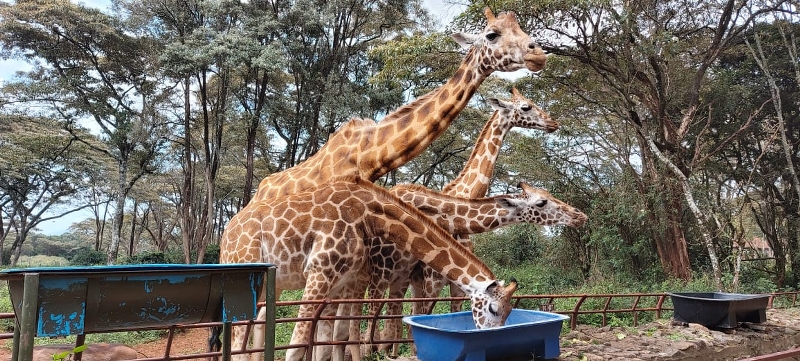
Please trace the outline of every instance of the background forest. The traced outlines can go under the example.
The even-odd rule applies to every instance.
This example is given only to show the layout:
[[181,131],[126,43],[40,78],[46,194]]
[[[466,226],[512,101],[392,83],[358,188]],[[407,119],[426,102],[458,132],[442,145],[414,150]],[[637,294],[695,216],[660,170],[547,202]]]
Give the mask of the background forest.
[[[514,226],[477,238],[476,253],[498,270],[525,268],[534,274],[525,293],[544,292],[605,280],[644,285],[702,279],[717,289],[768,291],[797,288],[800,278],[800,186],[797,171],[800,152],[799,2],[783,0],[638,1],[530,0],[487,1],[464,4],[464,11],[442,29],[417,0],[247,1],[118,0],[108,12],[65,0],[22,0],[0,4],[0,56],[24,61],[31,67],[0,84],[0,262],[14,267],[23,255],[58,255],[78,264],[137,262],[216,262],[216,244],[227,221],[248,202],[261,178],[294,165],[320,149],[331,133],[353,116],[380,120],[384,114],[444,83],[464,55],[448,34],[484,28],[483,8],[516,12],[521,24],[550,55],[544,71],[489,78],[449,130],[419,157],[378,181],[383,186],[416,182],[436,190],[457,176],[491,110],[487,97],[509,98],[512,84],[562,125],[554,134],[519,130],[506,138],[489,194],[515,192],[520,180],[542,187],[589,215],[588,225],[578,229]],[[89,210],[93,215],[58,237],[40,234],[42,222]]]

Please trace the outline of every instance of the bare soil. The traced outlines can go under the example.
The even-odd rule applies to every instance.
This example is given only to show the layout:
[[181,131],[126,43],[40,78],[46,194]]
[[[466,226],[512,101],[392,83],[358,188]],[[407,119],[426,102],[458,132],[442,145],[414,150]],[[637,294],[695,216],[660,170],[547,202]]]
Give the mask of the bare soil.
[[[725,361],[772,353],[800,347],[800,308],[767,310],[767,323],[747,325],[731,330],[712,330],[697,324],[675,324],[669,320],[660,320],[636,327],[595,327],[580,325],[574,330],[561,334],[561,361],[589,361],[600,360],[623,361],[654,360],[661,361],[684,360]],[[207,329],[189,329],[176,335],[173,340],[171,355],[188,355],[204,352],[209,334]],[[163,356],[166,348],[166,338],[158,341],[129,346],[137,350],[142,358],[147,358]],[[10,360],[10,341],[6,341],[6,347],[0,347],[0,360]],[[412,357],[400,357],[397,361],[418,361]],[[800,356],[791,359],[800,361]]]

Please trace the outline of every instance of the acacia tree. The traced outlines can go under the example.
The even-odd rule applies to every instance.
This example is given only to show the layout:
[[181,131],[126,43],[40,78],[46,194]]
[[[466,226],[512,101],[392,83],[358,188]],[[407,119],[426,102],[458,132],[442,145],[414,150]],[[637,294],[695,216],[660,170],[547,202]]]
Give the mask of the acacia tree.
[[115,263],[118,254],[123,225],[123,216],[129,191],[142,175],[155,171],[155,160],[164,138],[165,129],[162,118],[156,110],[165,97],[163,85],[153,74],[153,54],[157,53],[156,44],[147,39],[130,36],[113,18],[98,11],[64,0],[54,1],[32,0],[0,5],[0,41],[8,56],[20,57],[33,64],[34,68],[22,76],[24,86],[17,86],[16,101],[43,106],[43,110],[61,121],[65,130],[74,131],[79,120],[89,118],[104,144],[99,146],[76,133],[76,138],[117,162],[116,188],[111,243],[108,252],[108,264]]
[[83,182],[86,171],[97,164],[87,152],[87,148],[68,133],[59,130],[55,122],[23,116],[1,115],[0,120],[0,197],[2,219],[6,221],[7,228],[0,238],[0,261],[5,259],[2,254],[6,237],[13,234],[14,238],[9,250],[11,254],[10,265],[15,266],[20,256],[22,248],[30,232],[45,221],[57,219],[90,206],[90,204],[74,205],[69,204],[71,197],[87,185]]
[[600,110],[603,116],[628,124],[635,132],[636,147],[640,151],[641,170],[634,168],[629,170],[638,175],[638,193],[650,202],[647,208],[651,224],[661,224],[652,233],[664,273],[675,278],[690,279],[691,271],[685,231],[682,227],[684,210],[688,208],[692,213],[707,250],[718,286],[722,287],[720,270],[713,245],[717,227],[696,199],[692,181],[693,172],[704,165],[710,154],[724,148],[728,142],[743,135],[748,128],[748,119],[738,119],[739,128],[729,130],[727,137],[707,137],[712,125],[714,106],[703,95],[709,80],[709,68],[733,46],[733,42],[759,15],[777,11],[782,1],[764,4],[747,1],[720,0],[699,3],[687,1],[655,2],[609,1],[544,3],[536,1],[521,1],[511,6],[538,36],[545,50],[570,62],[560,73],[551,73],[552,67],[548,67],[543,74],[544,78],[568,89],[587,104]]

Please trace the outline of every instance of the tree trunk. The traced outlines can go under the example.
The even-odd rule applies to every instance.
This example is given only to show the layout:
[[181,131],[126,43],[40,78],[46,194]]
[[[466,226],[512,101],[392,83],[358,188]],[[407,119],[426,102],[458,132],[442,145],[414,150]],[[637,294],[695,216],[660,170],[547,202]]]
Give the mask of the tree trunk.
[[655,238],[656,247],[663,271],[669,277],[688,281],[692,277],[685,237],[681,228],[680,215],[682,208],[682,203],[678,197],[676,201],[675,194],[669,203],[665,208],[665,220],[658,223],[663,223],[665,227],[663,235],[657,235]]
[[183,126],[184,130],[183,139],[183,157],[184,163],[183,184],[181,189],[180,206],[180,215],[181,239],[184,252],[184,263],[189,264],[191,255],[189,251],[194,232],[194,227],[192,207],[194,195],[193,188],[193,177],[194,169],[192,153],[191,118],[191,97],[190,88],[191,84],[190,77],[186,76],[184,79],[183,99],[184,97],[184,119]]
[[107,255],[107,264],[112,265],[116,263],[118,256],[122,233],[125,201],[127,194],[126,186],[127,170],[127,162],[124,158],[119,160],[118,183],[118,191],[112,224],[112,232],[111,243]]
[[254,119],[251,120],[246,131],[246,159],[245,170],[246,168],[245,181],[241,202],[239,206],[240,209],[247,205],[249,202],[253,193],[254,169],[254,158],[255,144],[258,126],[258,116],[254,115]]
[[135,198],[132,211],[131,224],[131,230],[129,238],[128,251],[128,257],[133,257],[135,249],[134,248],[136,231],[136,227],[138,212],[138,202]]

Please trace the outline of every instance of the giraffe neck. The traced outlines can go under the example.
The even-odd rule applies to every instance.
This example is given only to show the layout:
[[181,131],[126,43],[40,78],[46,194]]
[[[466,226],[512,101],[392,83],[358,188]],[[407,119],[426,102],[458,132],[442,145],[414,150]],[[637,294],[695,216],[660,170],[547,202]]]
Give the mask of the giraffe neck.
[[[371,219],[369,223],[381,226],[373,227],[374,235],[395,243],[399,249],[409,253],[456,284],[469,295],[485,289],[487,285],[497,280],[492,271],[477,257],[466,248],[457,242],[446,230],[438,226],[417,209],[411,205],[402,201],[384,189],[366,181],[356,179],[355,182],[361,187],[370,188],[372,193],[377,196],[375,201],[365,202],[369,208],[364,212],[364,216]],[[397,220],[405,226],[399,227],[385,223],[387,217]],[[416,230],[410,233],[404,229]]]
[[403,201],[412,205],[438,224],[438,225],[452,234],[465,235],[487,232],[505,226],[517,223],[522,221],[509,205],[505,205],[504,200],[514,196],[504,195],[487,198],[463,198],[440,193],[415,184],[395,186],[391,189],[391,193],[395,195]]
[[401,166],[418,155],[437,138],[441,135],[466,105],[482,83],[493,69],[481,65],[477,50],[471,47],[455,74],[443,86],[395,110],[378,123],[361,119],[352,119],[333,134],[322,149],[298,165],[266,177],[261,181],[253,200],[263,200],[282,195],[292,194],[315,188],[336,176],[356,176],[372,181]]
[[449,183],[443,188],[442,193],[470,198],[477,198],[486,196],[494,169],[495,164],[504,138],[510,127],[504,126],[500,119],[500,111],[495,111],[490,119],[483,128],[473,149],[462,170],[456,178]]
[[[382,146],[362,147],[365,152],[360,155],[360,165],[373,165],[361,171],[362,177],[374,181],[390,171],[398,168],[418,155],[440,135],[466,106],[478,88],[493,70],[482,65],[476,49],[471,48],[455,73],[445,84],[433,91],[395,110],[378,123],[372,137],[364,140],[373,144],[382,144]],[[368,169],[371,173],[366,174],[362,172]]]

